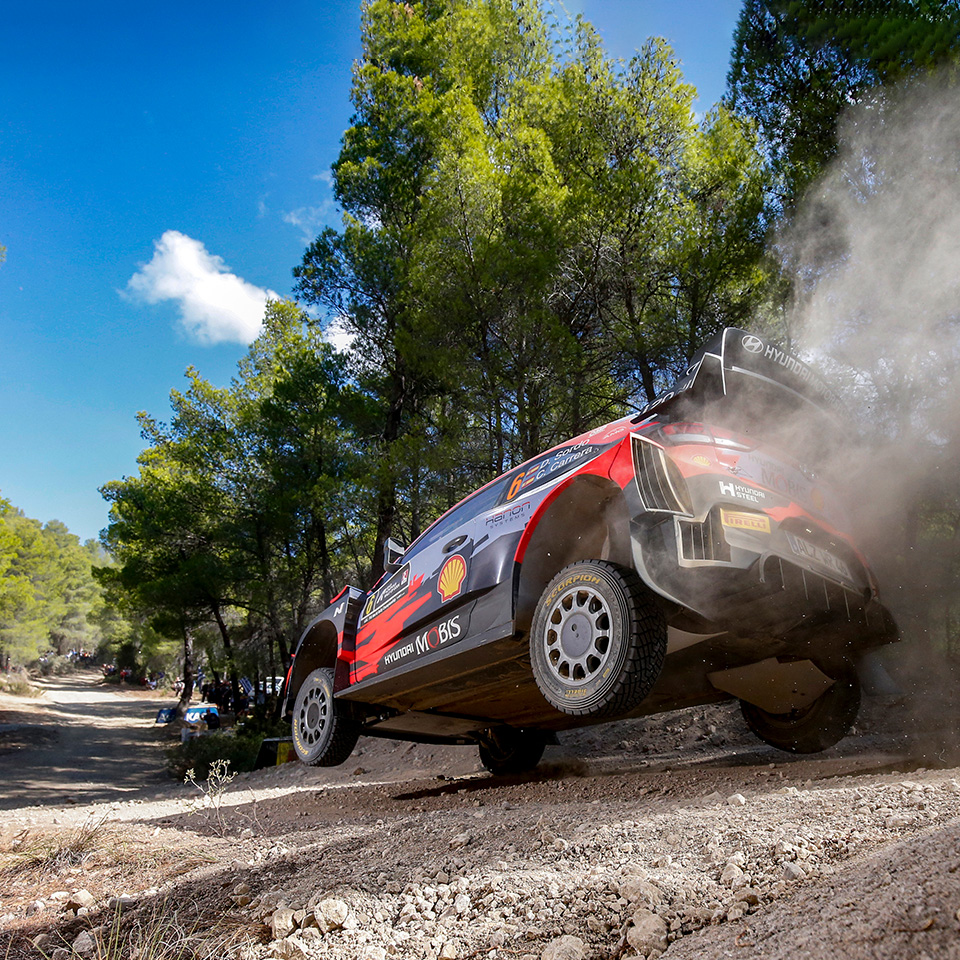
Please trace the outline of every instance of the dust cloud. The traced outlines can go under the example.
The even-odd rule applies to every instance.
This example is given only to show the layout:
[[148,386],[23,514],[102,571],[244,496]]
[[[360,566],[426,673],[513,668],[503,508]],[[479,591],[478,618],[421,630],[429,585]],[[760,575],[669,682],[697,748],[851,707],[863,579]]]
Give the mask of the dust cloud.
[[879,577],[882,597],[894,613],[903,631],[908,662],[921,674],[924,658],[943,665],[942,654],[960,655],[960,598],[956,587],[960,563],[960,109],[960,86],[946,77],[881,95],[851,109],[840,124],[839,153],[821,181],[807,193],[777,245],[787,275],[794,281],[794,303],[776,322],[777,333],[836,382],[847,402],[854,425],[835,446],[828,469],[849,504],[856,535]]

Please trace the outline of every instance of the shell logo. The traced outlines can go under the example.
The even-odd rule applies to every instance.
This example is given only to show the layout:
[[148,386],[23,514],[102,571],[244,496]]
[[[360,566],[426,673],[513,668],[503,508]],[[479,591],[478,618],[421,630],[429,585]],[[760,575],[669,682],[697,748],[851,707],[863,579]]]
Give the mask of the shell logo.
[[447,560],[440,572],[438,583],[438,591],[444,603],[459,594],[466,575],[467,568],[464,558],[458,554]]
[[701,455],[697,455],[692,458],[692,461],[700,466],[705,467],[710,467],[710,459],[705,456]]

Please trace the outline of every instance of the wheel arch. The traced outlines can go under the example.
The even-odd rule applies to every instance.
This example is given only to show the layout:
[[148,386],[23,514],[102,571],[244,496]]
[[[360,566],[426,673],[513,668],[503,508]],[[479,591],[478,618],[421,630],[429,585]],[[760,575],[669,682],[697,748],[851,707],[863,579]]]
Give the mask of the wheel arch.
[[537,602],[545,587],[561,569],[581,560],[604,560],[634,569],[630,546],[629,515],[622,489],[609,478],[588,474],[578,476],[557,490],[542,506],[527,528],[518,548],[516,556],[518,568],[515,599],[515,626],[518,631],[529,632]]
[[298,644],[286,696],[287,709],[291,710],[297,694],[305,679],[312,671],[321,667],[335,667],[337,658],[339,635],[335,625],[330,619],[319,619],[308,625]]

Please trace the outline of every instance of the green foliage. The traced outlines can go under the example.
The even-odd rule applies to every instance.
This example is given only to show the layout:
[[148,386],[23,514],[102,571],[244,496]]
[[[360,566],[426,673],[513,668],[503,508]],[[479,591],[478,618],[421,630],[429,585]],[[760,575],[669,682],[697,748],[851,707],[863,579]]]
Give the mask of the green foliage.
[[54,520],[44,524],[29,518],[0,497],[0,656],[9,656],[14,664],[26,665],[48,651],[62,657],[72,650],[84,649],[92,653],[105,638],[97,618],[104,613],[104,600],[91,570],[105,561],[91,541],[83,545],[61,522]]
[[873,88],[895,84],[945,65],[956,66],[960,52],[960,6],[953,0],[818,0],[800,3],[795,0],[745,0],[734,38],[728,84],[731,107],[756,119],[781,181],[781,198],[787,205],[796,199],[837,152],[837,123],[841,114]]
[[353,96],[356,112],[334,171],[336,196],[344,211],[342,230],[328,229],[310,246],[295,273],[298,294],[354,335],[350,371],[371,402],[370,456],[379,466],[370,478],[376,492],[374,565],[387,535],[414,538],[429,521],[478,484],[557,442],[612,418],[648,398],[686,365],[695,347],[725,321],[746,316],[770,280],[763,259],[767,173],[751,128],[720,108],[699,125],[691,109],[692,97],[667,46],[651,41],[627,64],[605,58],[597,34],[582,18],[562,28],[548,24],[538,3],[519,0],[405,4],[376,0],[365,7],[362,61],[355,73]]
[[364,416],[365,398],[345,382],[340,359],[298,308],[288,303],[270,303],[262,332],[238,366],[237,376],[227,388],[215,388],[194,370],[188,370],[188,391],[172,393],[173,418],[166,426],[141,413],[141,425],[151,446],[141,454],[139,475],[106,484],[102,492],[113,506],[103,543],[117,562],[99,574],[113,597],[122,598],[160,634],[172,638],[196,637],[210,651],[210,664],[236,679],[241,668],[250,675],[281,672],[290,647],[308,620],[334,596],[335,585],[345,577],[364,578],[364,495],[356,489],[363,453],[351,443],[353,423]]
[[216,765],[227,764],[234,773],[250,772],[254,769],[262,738],[258,736],[240,736],[231,731],[223,731],[192,738],[167,751],[167,767],[173,777],[182,780],[190,773],[195,781],[206,781]]

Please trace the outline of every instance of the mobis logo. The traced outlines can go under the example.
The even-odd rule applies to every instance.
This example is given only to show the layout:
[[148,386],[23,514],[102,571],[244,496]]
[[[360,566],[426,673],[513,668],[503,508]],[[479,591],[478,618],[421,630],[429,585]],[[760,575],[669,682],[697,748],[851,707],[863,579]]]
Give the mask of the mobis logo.
[[463,631],[460,621],[460,614],[433,626],[386,654],[382,662],[382,667],[393,667],[410,659],[424,655],[437,649],[447,643],[458,640],[461,636]]
[[461,636],[462,630],[460,623],[460,616],[457,615],[428,629],[414,639],[417,654],[425,653],[438,648],[449,641],[456,640]]

